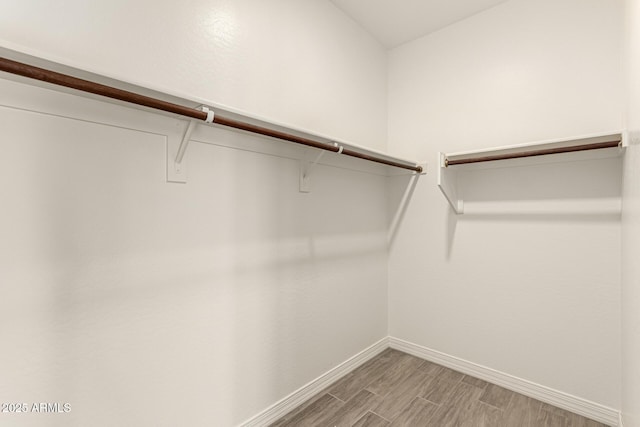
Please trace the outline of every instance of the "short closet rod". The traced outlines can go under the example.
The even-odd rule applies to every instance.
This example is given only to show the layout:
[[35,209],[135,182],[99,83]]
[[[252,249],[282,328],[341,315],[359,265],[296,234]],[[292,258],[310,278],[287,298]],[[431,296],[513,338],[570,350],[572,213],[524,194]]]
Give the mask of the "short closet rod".
[[546,149],[535,150],[502,154],[468,158],[453,160],[455,159],[445,159],[445,166],[450,166],[473,163],[521,158],[538,156],[573,152],[607,148],[618,147],[621,143],[621,138],[616,138],[616,139],[609,141],[571,146]]
[[[90,81],[23,63],[0,57],[0,70],[9,73],[110,98],[199,120],[206,121],[208,113],[199,110],[113,87]],[[421,166],[407,162],[380,157],[355,150],[341,147],[332,143],[327,143],[315,140],[220,116],[216,114],[212,123],[287,141],[333,152],[340,152],[345,155],[421,173],[423,169]]]

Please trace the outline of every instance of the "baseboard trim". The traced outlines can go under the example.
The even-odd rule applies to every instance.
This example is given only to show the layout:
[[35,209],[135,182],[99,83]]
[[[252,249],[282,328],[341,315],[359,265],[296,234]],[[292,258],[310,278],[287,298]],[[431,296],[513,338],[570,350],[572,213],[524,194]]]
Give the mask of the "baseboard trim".
[[239,425],[241,427],[259,427],[266,426],[274,422],[339,379],[374,357],[389,347],[442,365],[458,371],[478,378],[586,417],[610,426],[623,427],[623,419],[620,411],[538,384],[422,346],[394,337],[386,337],[300,388],[255,416]]
[[612,426],[622,426],[620,412],[614,409],[556,390],[495,370],[453,356],[393,337],[389,337],[389,346],[393,348],[442,365],[458,371],[487,381],[500,386],[594,420]]
[[241,427],[257,427],[266,426],[274,422],[295,408],[356,368],[377,355],[389,347],[389,338],[385,337],[371,346],[360,352],[314,380],[310,382],[250,419],[240,424]]

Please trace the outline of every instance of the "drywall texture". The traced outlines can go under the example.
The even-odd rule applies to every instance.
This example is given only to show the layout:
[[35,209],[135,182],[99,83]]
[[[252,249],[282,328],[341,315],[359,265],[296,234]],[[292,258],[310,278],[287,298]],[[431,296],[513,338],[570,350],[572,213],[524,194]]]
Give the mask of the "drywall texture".
[[165,183],[166,137],[185,127],[177,120],[1,80],[3,97],[0,118],[2,151],[13,160],[1,172],[3,209],[0,224],[0,270],[3,276],[0,303],[0,365],[5,366],[0,383],[0,402],[62,402],[72,405],[69,414],[0,414],[0,424],[22,426],[204,425],[235,426],[387,335],[386,310],[386,200],[384,176],[324,165],[314,168],[311,194],[298,193],[300,150],[282,153],[282,143],[218,129],[199,127],[193,139],[188,151],[188,184]]
[[386,56],[382,47],[327,0],[308,1],[286,0],[195,0],[187,3],[146,0],[120,0],[93,2],[70,0],[63,5],[44,0],[0,0],[0,44],[17,45],[33,54],[122,80],[182,96],[226,105],[271,120],[384,151],[386,142]]
[[[435,172],[419,179],[399,227],[393,230],[389,272],[390,278],[389,317],[390,335],[619,410],[620,406],[620,224],[621,160],[615,158],[471,172],[461,175],[459,188],[471,209],[482,205],[482,213],[455,216],[438,190]],[[389,149],[395,153],[436,163],[437,151],[462,151],[609,131],[621,128],[622,109],[621,64],[622,3],[605,0],[513,0],[389,52]],[[395,179],[391,184],[392,219],[398,202],[407,190],[407,180]]]
[[626,57],[628,62],[627,89],[628,101],[627,122],[630,138],[630,145],[625,156],[624,171],[622,230],[622,267],[622,404],[622,409],[625,427],[640,427],[640,264],[637,257],[640,252],[640,85],[637,77],[640,73],[640,1],[629,0],[626,2],[627,30]]

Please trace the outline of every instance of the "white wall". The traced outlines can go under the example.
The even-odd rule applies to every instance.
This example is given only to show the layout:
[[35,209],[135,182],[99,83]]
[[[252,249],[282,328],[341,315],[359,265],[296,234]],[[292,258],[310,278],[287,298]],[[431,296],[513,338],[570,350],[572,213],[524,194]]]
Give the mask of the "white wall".
[[225,105],[279,122],[378,149],[385,150],[386,136],[386,58],[383,48],[327,0],[272,0],[267,2],[255,0],[196,0],[185,3],[145,0],[128,1],[124,0],[89,2],[78,0],[67,0],[64,4],[41,0],[14,1],[0,0],[0,44],[21,46],[42,56],[122,80],[189,98],[198,98]]
[[[159,425],[236,425],[385,335],[387,226],[395,218],[389,267],[390,333],[395,336],[619,409],[620,216],[597,210],[600,201],[620,197],[620,163],[618,159],[480,172],[466,176],[466,199],[517,204],[523,199],[562,201],[585,197],[593,208],[582,214],[503,215],[497,203],[495,214],[455,217],[435,186],[435,173],[421,177],[406,212],[397,212],[408,179],[391,180],[389,201],[381,189],[386,179],[370,173],[327,166],[317,168],[311,195],[297,193],[297,150],[230,132],[200,129],[189,152],[189,184],[172,185],[164,183],[164,137],[177,129],[173,120],[2,81],[2,152],[13,160],[3,170],[0,255],[3,297],[0,301],[1,364],[12,367],[0,380],[0,401],[71,402],[72,413],[54,418],[46,415],[10,416],[15,425]],[[188,7],[161,2],[49,2],[0,0],[0,43],[133,83],[215,102],[291,125],[384,150],[387,126],[385,54],[377,44],[326,1],[192,1]],[[621,124],[621,2],[600,0],[512,1],[389,53],[389,149],[395,154],[434,162],[437,151],[485,147],[617,129]],[[635,227],[632,188],[625,186],[625,228]],[[627,381],[624,405],[631,420],[636,395]],[[635,372],[635,346],[625,348],[627,372]],[[626,283],[636,280],[630,262],[625,262]],[[223,148],[242,145],[271,155]],[[627,310],[627,325],[633,326],[635,312]]]
[[640,85],[637,77],[640,73],[640,2],[636,0],[628,0],[626,9],[627,23],[626,57],[628,62],[627,74],[627,124],[630,134],[630,145],[625,156],[624,171],[622,230],[622,338],[622,407],[625,427],[640,427],[640,265],[637,254],[640,250]]
[[[462,175],[460,189],[470,208],[483,204],[486,213],[455,216],[438,190],[434,170],[419,181],[391,248],[389,313],[390,335],[615,409],[620,409],[620,215],[602,207],[620,201],[621,169],[620,158],[487,170]],[[486,148],[621,129],[622,102],[621,73],[622,2],[605,0],[513,0],[389,52],[389,151],[435,163],[437,152]],[[398,178],[392,184],[391,201],[398,200],[407,182]],[[526,202],[532,201],[539,212],[526,212]]]
[[176,121],[114,106],[100,107],[89,101],[2,81],[3,99],[16,108],[1,107],[2,151],[13,160],[0,174],[3,184],[0,259],[3,296],[0,300],[0,363],[11,368],[3,372],[0,388],[1,402],[70,402],[73,410],[68,416],[1,416],[13,425],[129,425],[237,425],[386,335],[386,201],[384,176],[321,165],[314,169],[312,194],[298,193],[298,152],[279,153],[276,142],[269,155],[221,147],[220,143],[264,150],[269,142],[226,131],[199,129],[193,138],[217,144],[193,143],[188,152],[189,181],[186,185],[165,183],[165,138]]
[[[0,173],[0,275],[0,331],[0,402],[69,402],[70,414],[0,414],[0,424],[80,426],[237,425],[387,335],[387,260],[386,178],[359,160],[326,156],[314,171],[311,194],[298,193],[298,158],[313,154],[287,144],[199,126],[188,152],[189,179],[186,185],[165,183],[166,135],[177,135],[184,125],[173,119],[0,79],[0,151],[12,161]],[[166,87],[287,123],[384,149],[386,84],[383,51],[327,1],[269,1],[168,3],[164,2],[67,2],[64,7],[48,2],[1,2],[0,39],[69,64],[154,87]]]

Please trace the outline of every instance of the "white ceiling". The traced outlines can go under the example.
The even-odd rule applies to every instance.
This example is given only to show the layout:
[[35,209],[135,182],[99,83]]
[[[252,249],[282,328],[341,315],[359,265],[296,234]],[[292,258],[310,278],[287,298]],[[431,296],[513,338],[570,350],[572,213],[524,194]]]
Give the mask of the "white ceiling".
[[330,0],[338,7],[351,17],[378,40],[387,48],[392,48],[430,33],[508,0]]

